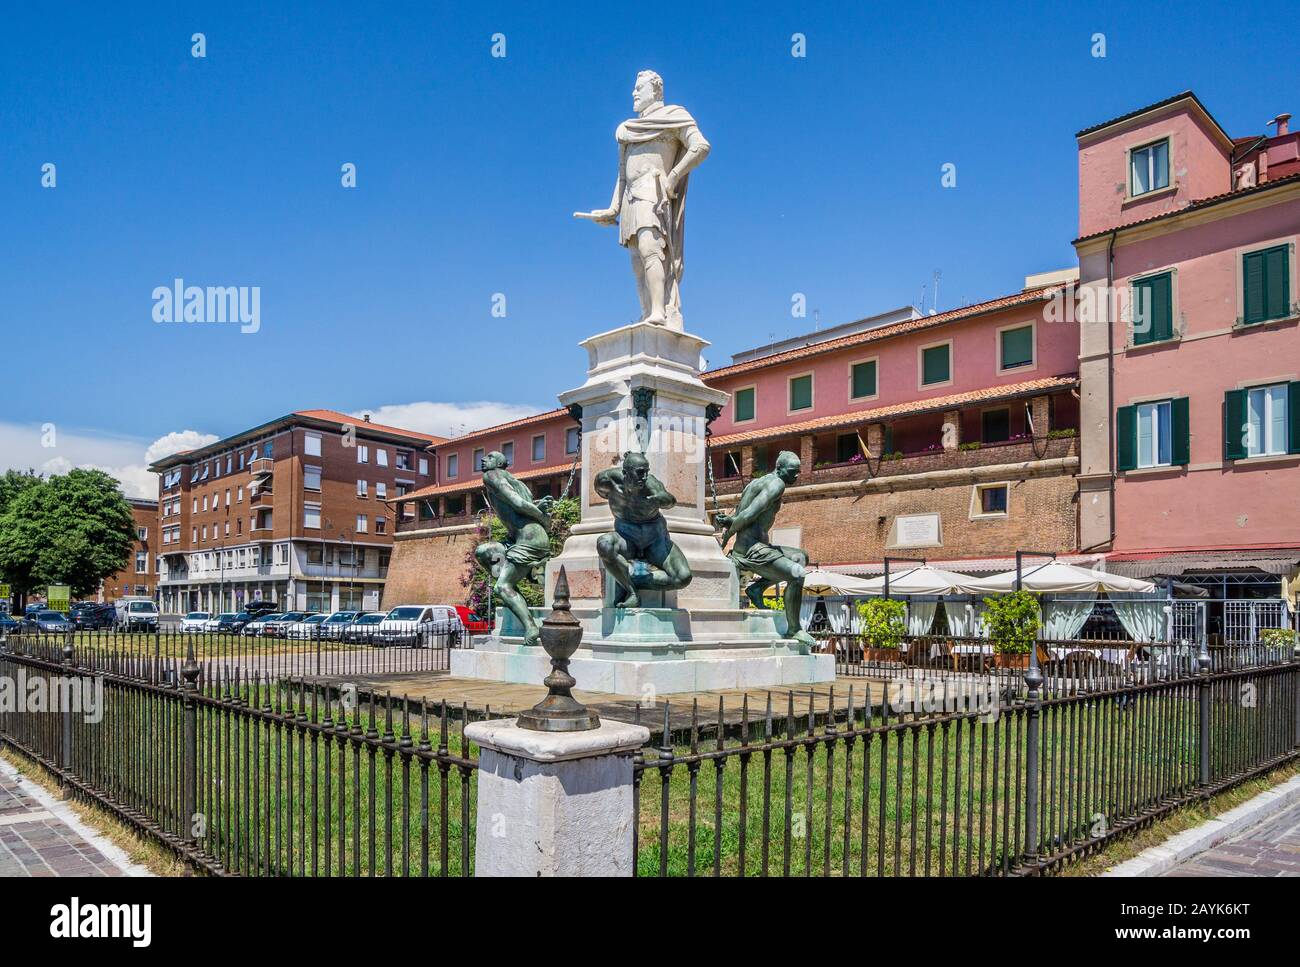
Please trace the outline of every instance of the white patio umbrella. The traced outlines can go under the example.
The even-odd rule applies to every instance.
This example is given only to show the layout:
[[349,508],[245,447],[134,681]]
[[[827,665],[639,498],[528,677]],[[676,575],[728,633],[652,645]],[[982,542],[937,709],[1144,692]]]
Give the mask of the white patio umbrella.
[[[803,588],[805,595],[826,595],[855,596],[880,593],[868,588],[870,581],[848,575],[813,568],[806,573]],[[770,592],[777,588],[779,582],[774,582],[765,589]]]
[[[923,564],[898,571],[891,571],[889,578],[889,595],[943,595],[973,593],[967,589],[979,579]],[[883,575],[865,580],[864,584],[871,590],[861,592],[881,595],[885,593],[885,580]]]
[[[1155,583],[1052,560],[1046,563],[1034,563],[1021,566],[1021,588],[1028,591],[1042,593],[1096,593],[1103,591],[1150,593],[1156,589]],[[1017,573],[1015,569],[985,577],[987,578],[968,578],[967,585],[969,593],[1000,594],[1014,592]]]

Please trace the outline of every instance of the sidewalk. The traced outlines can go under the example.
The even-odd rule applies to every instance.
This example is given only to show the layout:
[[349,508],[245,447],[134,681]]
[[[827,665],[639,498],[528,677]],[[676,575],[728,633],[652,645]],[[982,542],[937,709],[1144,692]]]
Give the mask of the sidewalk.
[[68,804],[60,801],[32,781],[21,776],[11,763],[0,760],[0,877],[35,876],[150,876],[144,868],[131,862],[124,852],[88,828],[76,815]]
[[1300,801],[1270,819],[1176,865],[1161,875],[1169,877],[1212,876],[1250,876],[1255,877],[1300,876]]

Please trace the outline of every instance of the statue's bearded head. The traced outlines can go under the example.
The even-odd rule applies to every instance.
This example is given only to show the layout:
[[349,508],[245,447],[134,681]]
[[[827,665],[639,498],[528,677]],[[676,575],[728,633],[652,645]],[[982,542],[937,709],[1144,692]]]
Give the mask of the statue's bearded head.
[[790,485],[794,483],[801,468],[801,462],[799,457],[791,451],[783,451],[778,455],[775,465],[775,471],[778,476],[785,484]]
[[484,471],[499,469],[504,469],[507,465],[507,461],[503,453],[499,451],[491,451],[484,457],[482,465]]
[[654,104],[663,100],[664,92],[663,80],[655,71],[646,70],[638,73],[633,92],[633,106],[635,111],[639,113],[645,111]]
[[623,455],[622,466],[625,486],[634,491],[640,491],[645,488],[649,472],[649,463],[644,454],[634,451],[629,451]]

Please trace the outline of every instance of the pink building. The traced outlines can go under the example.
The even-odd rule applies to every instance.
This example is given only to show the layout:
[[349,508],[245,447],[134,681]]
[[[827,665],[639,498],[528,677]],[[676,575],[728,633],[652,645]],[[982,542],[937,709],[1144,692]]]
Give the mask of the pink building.
[[1080,474],[1082,550],[1107,552],[1115,570],[1143,576],[1168,575],[1210,591],[1209,629],[1231,632],[1259,608],[1231,602],[1268,599],[1275,610],[1293,592],[1300,549],[1300,307],[1296,289],[1296,245],[1300,224],[1300,135],[1288,132],[1288,115],[1274,119],[1276,134],[1231,138],[1190,91],[1079,133],[1080,236],[1075,242],[1080,264],[1082,459]]

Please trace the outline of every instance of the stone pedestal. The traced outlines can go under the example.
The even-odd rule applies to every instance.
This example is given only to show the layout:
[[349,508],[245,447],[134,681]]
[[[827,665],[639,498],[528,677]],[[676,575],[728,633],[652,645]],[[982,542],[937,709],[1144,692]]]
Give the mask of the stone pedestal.
[[[800,644],[786,638],[784,614],[739,608],[740,588],[735,568],[722,551],[706,512],[706,410],[728,398],[700,381],[700,353],[709,343],[696,336],[640,322],[591,337],[582,343],[589,357],[586,383],[559,396],[563,405],[582,407],[581,520],[572,527],[562,552],[547,564],[545,609],[536,612],[540,619],[550,607],[557,573],[565,567],[573,615],[584,625],[583,642],[569,665],[579,689],[633,695],[652,701],[656,695],[723,688],[776,687],[834,680],[834,656],[807,654]],[[664,515],[673,540],[685,555],[693,574],[689,587],[670,592],[639,591],[640,609],[614,609],[615,582],[605,571],[596,549],[597,538],[614,530],[609,504],[593,490],[597,472],[619,464],[624,452],[634,449],[646,453],[651,471],[678,500]],[[550,668],[541,648],[523,645],[521,631],[504,608],[493,635],[475,640],[473,648],[452,650],[450,671],[454,676],[520,683],[540,683]]]
[[634,873],[633,840],[634,809],[632,756],[650,739],[647,728],[606,721],[596,730],[569,733],[543,733],[520,729],[513,719],[473,723],[465,727],[465,737],[479,746],[475,876],[630,876]]
[[[582,407],[581,521],[572,528],[564,550],[547,567],[547,605],[559,566],[565,566],[574,608],[598,608],[612,601],[615,589],[604,573],[595,547],[598,536],[613,530],[613,518],[606,501],[594,491],[595,474],[618,464],[626,451],[634,449],[645,452],[652,472],[677,499],[677,505],[664,513],[672,538],[687,558],[693,573],[692,583],[681,591],[641,595],[645,606],[673,608],[735,608],[740,593],[734,568],[722,553],[706,513],[706,407],[725,404],[728,394],[707,387],[699,378],[701,351],[710,344],[697,336],[642,322],[590,337],[581,344],[589,353],[588,379],[582,386],[559,395],[562,405]],[[638,402],[649,405],[638,413]]]

